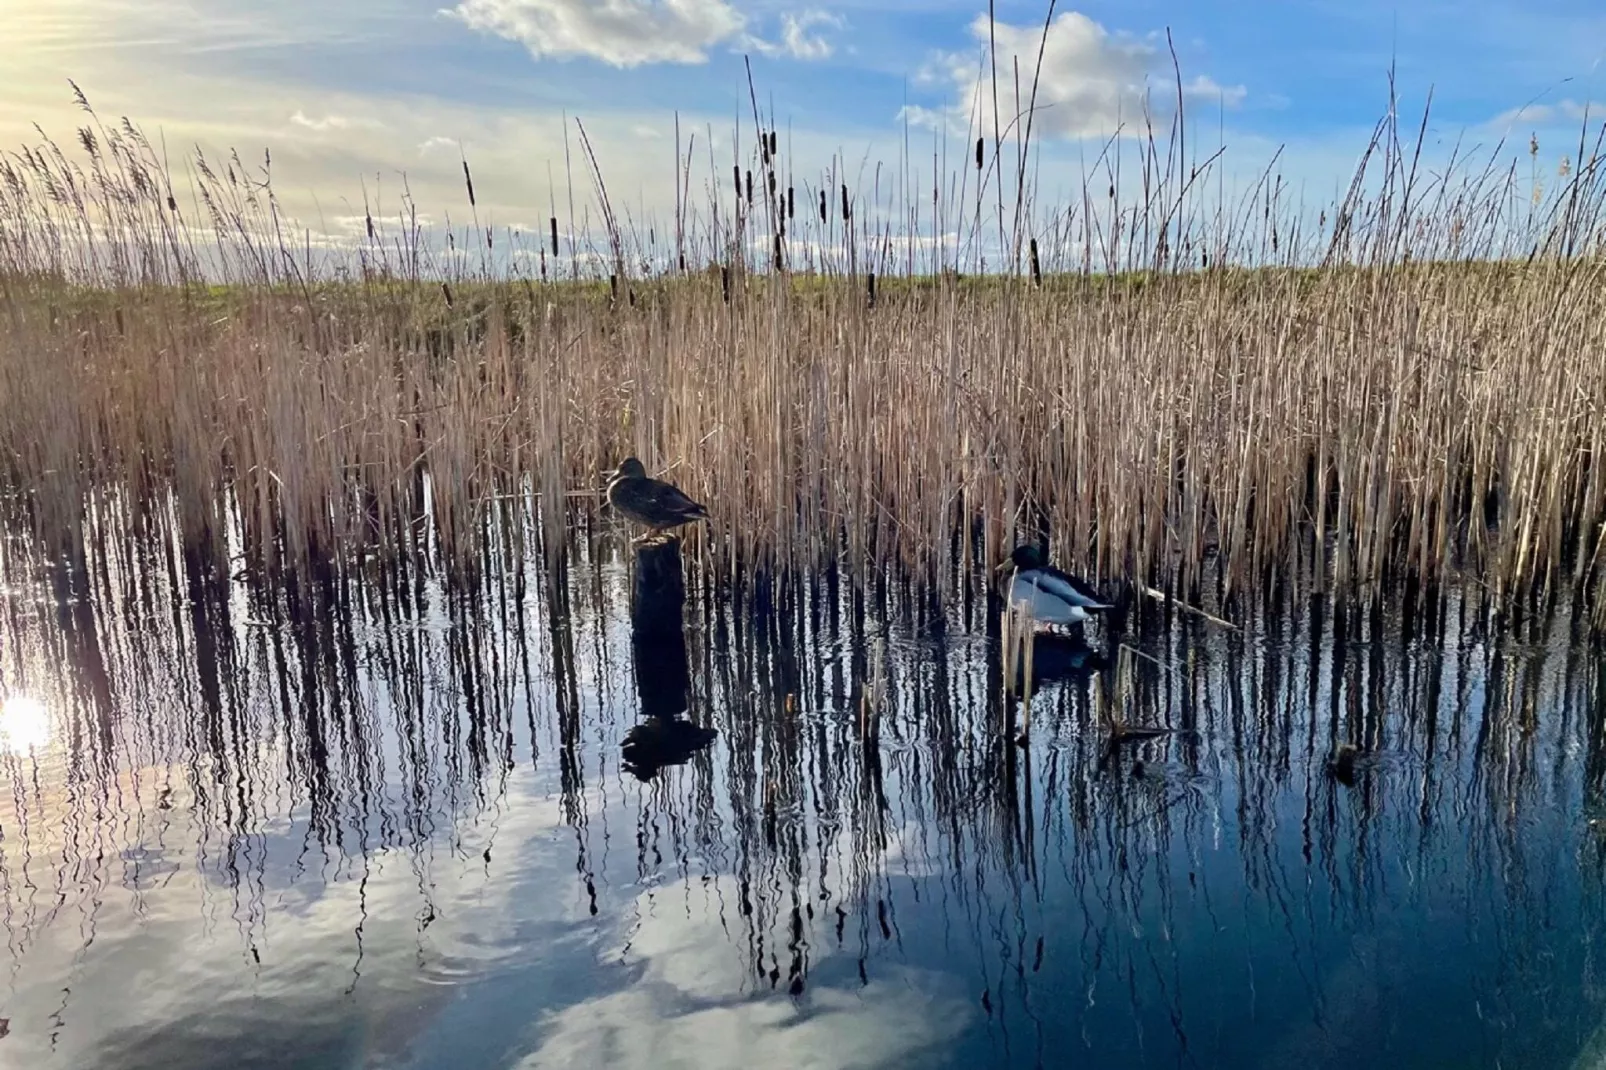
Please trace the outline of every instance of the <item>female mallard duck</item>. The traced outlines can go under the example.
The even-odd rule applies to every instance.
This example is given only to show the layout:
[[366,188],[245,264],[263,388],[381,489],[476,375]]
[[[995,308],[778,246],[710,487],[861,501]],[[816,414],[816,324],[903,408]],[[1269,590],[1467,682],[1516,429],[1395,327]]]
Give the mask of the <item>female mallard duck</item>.
[[1111,605],[1100,601],[1096,591],[1085,582],[1047,564],[1043,551],[1037,546],[1023,544],[1016,547],[1009,558],[997,567],[999,572],[1012,566],[1015,570],[1008,595],[1010,605],[1023,605],[1034,620],[1045,625],[1071,625],[1086,622],[1094,612],[1110,609]]
[[649,530],[632,541],[642,542],[667,530],[693,521],[708,518],[707,510],[671,484],[648,477],[641,462],[633,456],[625,458],[610,475],[606,494],[608,502],[627,518],[646,526]]

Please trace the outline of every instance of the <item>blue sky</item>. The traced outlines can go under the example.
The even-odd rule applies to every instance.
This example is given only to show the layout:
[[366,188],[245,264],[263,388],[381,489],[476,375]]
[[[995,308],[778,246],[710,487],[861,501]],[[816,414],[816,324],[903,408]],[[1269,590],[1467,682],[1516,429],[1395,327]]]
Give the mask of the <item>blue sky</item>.
[[[652,215],[672,204],[673,114],[728,156],[733,115],[749,113],[743,56],[751,58],[761,104],[775,110],[794,167],[818,173],[835,155],[855,174],[868,175],[875,161],[896,167],[908,119],[917,151],[929,161],[937,128],[965,138],[985,0],[280,0],[8,0],[8,65],[19,67],[0,106],[0,143],[13,147],[38,140],[32,123],[67,141],[78,121],[65,80],[73,77],[107,116],[127,115],[173,148],[197,143],[254,158],[272,148],[279,194],[297,212],[331,226],[369,191],[406,176],[422,209],[462,213],[458,151],[472,162],[486,213],[511,226],[545,218],[552,199],[565,197],[563,170],[563,113],[584,121],[615,199]],[[1435,94],[1432,151],[1445,152],[1457,138],[1490,146],[1505,132],[1525,144],[1533,132],[1559,157],[1575,139],[1582,107],[1606,98],[1600,61],[1606,50],[1606,8],[1580,0],[1380,3],[1376,0],[1286,0],[1241,5],[1215,0],[1083,0],[1056,8],[1039,97],[1045,191],[1077,186],[1080,171],[1060,171],[1118,129],[1135,132],[1145,85],[1162,111],[1174,95],[1164,32],[1176,41],[1195,144],[1225,142],[1224,169],[1235,178],[1252,174],[1280,147],[1288,173],[1327,197],[1345,178],[1387,102],[1387,69],[1396,62],[1403,110],[1415,120],[1430,86]],[[999,36],[1030,72],[1048,8],[1045,0],[998,0]],[[1007,66],[1004,111],[1014,111]]]

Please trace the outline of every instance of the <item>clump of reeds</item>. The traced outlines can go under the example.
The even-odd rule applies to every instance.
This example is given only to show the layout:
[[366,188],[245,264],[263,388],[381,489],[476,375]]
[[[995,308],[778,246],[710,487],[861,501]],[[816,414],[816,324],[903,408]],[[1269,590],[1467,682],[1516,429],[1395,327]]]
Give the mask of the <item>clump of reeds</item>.
[[978,173],[934,189],[857,193],[834,171],[809,184],[790,172],[774,125],[754,108],[757,148],[700,215],[689,195],[690,147],[679,167],[672,251],[605,214],[607,252],[587,282],[572,224],[565,272],[555,215],[538,259],[498,260],[489,235],[435,249],[409,204],[396,227],[369,222],[356,244],[317,250],[282,217],[264,162],[193,160],[180,183],[131,123],[108,129],[90,114],[74,156],[50,144],[23,149],[0,162],[0,505],[51,555],[81,555],[94,511],[112,507],[209,555],[275,576],[405,556],[482,569],[511,521],[533,517],[552,546],[617,458],[632,452],[708,504],[715,522],[692,546],[715,573],[834,560],[908,567],[945,586],[956,530],[1001,557],[1016,516],[1041,516],[1066,562],[1175,591],[1214,581],[1225,595],[1299,572],[1341,591],[1401,576],[1422,584],[1470,574],[1496,601],[1575,588],[1604,603],[1606,328],[1600,253],[1606,185],[1590,146],[1534,209],[1511,174],[1487,170],[1423,180],[1387,123],[1347,197],[1316,215],[1292,205],[1272,175],[1241,205],[1197,196],[1198,171],[1145,152],[1142,197],[1126,204],[1108,161],[1064,210],[1038,204],[1022,179],[1013,229],[992,234],[972,183],[1004,185],[1002,147],[978,143]]

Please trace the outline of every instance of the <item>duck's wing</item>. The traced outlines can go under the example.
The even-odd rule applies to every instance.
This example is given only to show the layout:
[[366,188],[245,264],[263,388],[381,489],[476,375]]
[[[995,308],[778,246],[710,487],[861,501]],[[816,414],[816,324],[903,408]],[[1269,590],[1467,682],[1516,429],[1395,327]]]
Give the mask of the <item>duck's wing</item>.
[[1083,622],[1088,619],[1087,609],[1064,598],[1062,593],[1045,582],[1047,578],[1040,572],[1034,570],[1017,574],[1011,584],[1010,597],[1012,603],[1025,607],[1032,618],[1041,624],[1058,625],[1069,625]]
[[1108,609],[1112,607],[1102,601],[1097,592],[1089,584],[1054,567],[1046,567],[1037,571],[1037,583],[1072,605],[1088,609]]
[[670,514],[692,518],[706,518],[708,514],[705,508],[672,484],[658,480],[647,480],[642,488],[642,495],[651,508]]

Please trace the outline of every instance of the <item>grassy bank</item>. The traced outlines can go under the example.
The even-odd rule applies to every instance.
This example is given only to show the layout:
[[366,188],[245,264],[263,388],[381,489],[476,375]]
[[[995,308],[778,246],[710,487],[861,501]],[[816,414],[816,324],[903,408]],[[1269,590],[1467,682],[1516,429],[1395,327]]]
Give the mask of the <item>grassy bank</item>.
[[271,191],[200,178],[210,225],[192,226],[132,129],[90,145],[90,166],[35,153],[11,160],[0,211],[0,483],[10,515],[46,550],[96,554],[85,518],[171,530],[189,544],[275,568],[442,550],[447,561],[476,561],[508,509],[529,509],[560,540],[571,507],[592,508],[600,472],[631,451],[708,504],[714,519],[697,549],[709,567],[812,563],[847,553],[855,564],[891,562],[942,576],[958,530],[984,531],[984,555],[999,554],[1018,531],[1047,523],[1059,558],[1099,574],[1189,584],[1211,575],[1235,591],[1299,571],[1346,590],[1393,578],[1471,577],[1497,598],[1606,584],[1600,547],[1606,507],[1606,295],[1598,251],[1605,189],[1593,160],[1543,197],[1522,246],[1507,241],[1509,175],[1425,192],[1405,183],[1408,151],[1380,151],[1383,181],[1358,183],[1302,240],[1292,219],[1271,263],[1243,251],[1278,243],[1273,199],[1251,235],[1218,206],[1180,209],[1183,171],[1082,225],[1085,252],[1096,228],[1147,233],[1117,256],[1039,262],[1025,211],[1014,273],[870,277],[859,256],[805,273],[743,254],[766,243],[713,241],[693,251],[686,273],[631,273],[623,255],[591,281],[556,281],[556,271],[422,270],[418,248],[361,241],[332,269],[276,227]]

